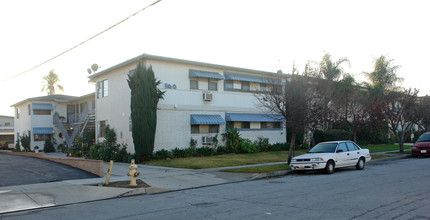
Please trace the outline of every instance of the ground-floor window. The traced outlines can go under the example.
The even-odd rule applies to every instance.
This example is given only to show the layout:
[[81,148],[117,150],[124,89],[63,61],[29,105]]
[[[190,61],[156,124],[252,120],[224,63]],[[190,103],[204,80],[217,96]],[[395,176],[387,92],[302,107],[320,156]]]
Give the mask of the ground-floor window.
[[52,136],[51,134],[35,134],[34,137],[34,141],[44,141],[53,137]]
[[219,125],[191,125],[191,133],[195,134],[196,133],[219,133]]
[[99,121],[98,125],[99,129],[99,133],[98,133],[99,135],[97,136],[101,137],[105,137],[105,131],[106,125],[106,121]]

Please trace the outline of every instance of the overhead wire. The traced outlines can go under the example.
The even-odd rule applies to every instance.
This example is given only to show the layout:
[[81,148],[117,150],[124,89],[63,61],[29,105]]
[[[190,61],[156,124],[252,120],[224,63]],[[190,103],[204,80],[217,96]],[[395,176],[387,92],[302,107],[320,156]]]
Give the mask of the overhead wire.
[[45,61],[26,70],[20,73],[11,76],[1,81],[0,82],[5,82],[24,74],[33,70],[57,58],[84,44],[93,39],[106,32],[124,22],[130,18],[134,16],[152,6],[162,1],[163,0],[158,0],[145,7],[130,15],[124,19],[107,28],[91,37],[76,45]]

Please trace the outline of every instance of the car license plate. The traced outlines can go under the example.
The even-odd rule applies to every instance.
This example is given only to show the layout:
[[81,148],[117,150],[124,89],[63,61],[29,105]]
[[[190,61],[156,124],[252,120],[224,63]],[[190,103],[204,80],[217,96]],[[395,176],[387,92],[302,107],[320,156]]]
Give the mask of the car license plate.
[[428,152],[425,150],[421,150],[421,154],[422,153],[424,154]]
[[304,168],[304,164],[299,164],[299,168]]

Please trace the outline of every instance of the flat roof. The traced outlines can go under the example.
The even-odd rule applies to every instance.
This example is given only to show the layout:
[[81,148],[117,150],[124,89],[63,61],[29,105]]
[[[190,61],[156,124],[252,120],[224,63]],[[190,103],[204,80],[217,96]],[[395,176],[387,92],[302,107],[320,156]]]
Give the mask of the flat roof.
[[10,106],[13,107],[19,105],[26,102],[40,101],[57,102],[72,102],[80,100],[93,96],[95,96],[95,94],[94,92],[81,96],[73,96],[63,95],[61,94],[44,96],[28,98],[12,105]]
[[232,71],[236,71],[252,73],[272,76],[277,77],[285,77],[289,75],[285,74],[282,74],[271,72],[256,70],[244,68],[230,66],[214,64],[202,62],[188,60],[159,56],[147,54],[143,54],[138,56],[130,59],[118,64],[108,68],[100,72],[92,74],[88,77],[92,83],[95,78],[103,75],[112,71],[120,68],[143,59],[156,60],[171,62],[178,63],[187,64],[206,67],[221,69]]

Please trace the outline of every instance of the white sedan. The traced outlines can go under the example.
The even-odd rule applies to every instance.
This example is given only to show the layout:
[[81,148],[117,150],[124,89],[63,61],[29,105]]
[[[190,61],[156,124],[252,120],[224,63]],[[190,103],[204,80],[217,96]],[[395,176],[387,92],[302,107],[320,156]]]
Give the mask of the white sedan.
[[324,142],[320,143],[315,146],[310,150],[306,154],[295,157],[291,160],[290,166],[292,170],[300,171],[313,170],[323,170],[329,174],[333,173],[335,168],[354,166],[359,170],[361,170],[365,167],[365,163],[371,160],[370,153],[368,149],[361,149],[358,145],[351,141],[332,141],[330,142]]

